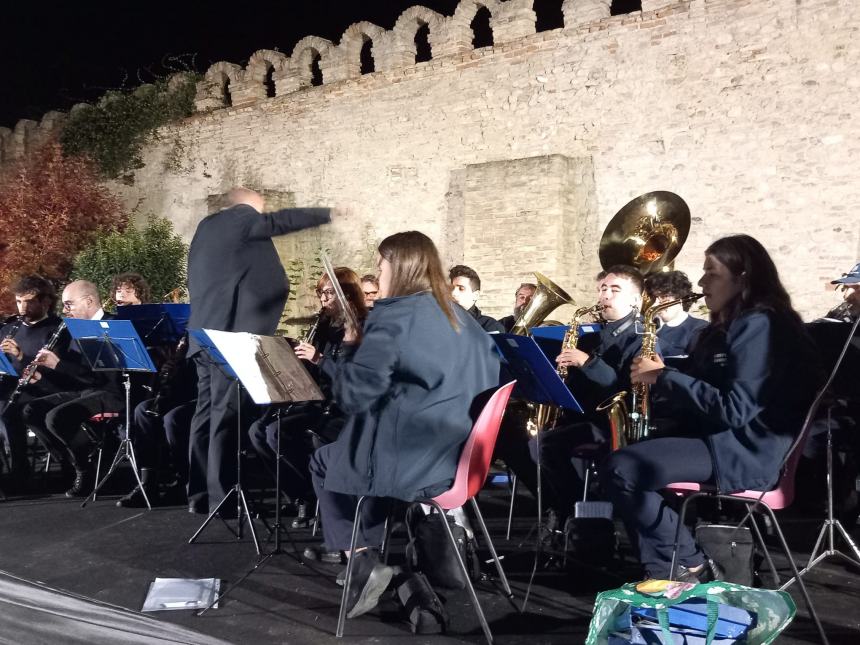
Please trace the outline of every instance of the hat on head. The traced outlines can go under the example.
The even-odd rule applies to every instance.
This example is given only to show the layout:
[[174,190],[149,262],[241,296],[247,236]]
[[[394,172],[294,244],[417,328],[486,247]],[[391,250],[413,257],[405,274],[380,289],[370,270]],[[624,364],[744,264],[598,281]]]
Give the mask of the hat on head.
[[851,284],[860,283],[860,263],[853,265],[850,271],[844,274],[841,278],[831,281],[831,284]]

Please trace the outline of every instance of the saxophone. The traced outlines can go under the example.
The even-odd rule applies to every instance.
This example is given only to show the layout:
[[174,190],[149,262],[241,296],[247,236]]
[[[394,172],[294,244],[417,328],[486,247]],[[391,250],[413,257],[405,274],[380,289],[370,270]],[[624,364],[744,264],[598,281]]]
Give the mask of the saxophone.
[[[632,386],[632,395],[630,413],[630,425],[628,438],[632,441],[637,441],[647,438],[653,428],[651,424],[650,386],[644,383],[638,383]],[[646,310],[643,323],[642,345],[639,356],[652,359],[656,354],[657,327],[656,316],[659,312],[679,304],[685,305],[694,302],[704,295],[694,293],[683,297],[653,305]]]
[[[530,435],[534,437],[541,428],[550,429],[554,428],[558,421],[561,413],[560,407],[544,404],[538,404],[531,415],[527,423],[527,429]],[[582,318],[587,315],[601,312],[604,307],[601,303],[592,306],[579,308],[574,313],[568,329],[565,333],[562,343],[561,351],[577,348],[579,336],[579,324]],[[563,381],[568,377],[568,366],[558,366],[556,372]]]

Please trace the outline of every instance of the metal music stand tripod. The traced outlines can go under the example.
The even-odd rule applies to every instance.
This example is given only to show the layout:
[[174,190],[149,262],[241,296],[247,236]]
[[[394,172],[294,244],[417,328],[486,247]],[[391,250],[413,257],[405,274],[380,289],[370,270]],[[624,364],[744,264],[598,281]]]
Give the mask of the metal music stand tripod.
[[[206,330],[189,330],[191,334],[225,373],[236,380],[237,390],[237,405],[241,404],[241,389],[243,385],[255,404],[284,403],[323,399],[322,393],[293,352],[285,338]],[[188,542],[193,543],[235,491],[237,498],[238,527],[236,537],[241,540],[243,521],[247,518],[258,556],[262,555],[259,543],[241,483],[241,418],[240,411],[237,415],[237,482],[211,513]],[[206,611],[270,558],[271,554],[266,554],[255,567],[216,599],[210,606],[200,612]],[[279,534],[280,530],[279,494],[280,482],[276,482],[276,552],[280,552]]]
[[[827,515],[822,525],[806,566],[797,573],[798,577],[802,576],[824,560],[834,557],[855,567],[860,568],[860,550],[839,519],[834,517],[833,500],[833,441],[830,414],[833,406],[829,406],[827,416],[826,447],[826,467]],[[852,327],[822,392],[827,391],[835,378],[838,371],[857,331],[860,317],[852,325]],[[836,538],[839,534],[853,553],[853,558],[836,548]],[[795,581],[793,577],[781,588],[785,588]],[[840,323],[826,323],[830,325],[837,325]]]
[[141,480],[132,440],[131,417],[131,392],[130,372],[156,372],[155,367],[132,323],[126,320],[88,320],[66,319],[66,325],[73,339],[77,342],[82,353],[94,372],[118,371],[122,374],[125,399],[125,432],[108,471],[95,487],[92,492],[81,504],[81,508],[85,507],[90,500],[95,500],[97,494],[123,461],[128,461],[149,510],[151,505]]
[[[545,404],[573,410],[582,414],[583,409],[562,380],[545,354],[532,337],[512,334],[491,334],[503,359],[501,383],[516,379],[517,385],[512,396],[538,404]],[[537,444],[537,458],[536,463],[537,475],[536,490],[537,506],[537,537],[534,564],[527,591],[524,598],[521,613],[525,609],[542,550],[541,529],[543,518],[541,450],[540,439],[546,428],[538,428],[536,436]]]
[[[18,374],[11,363],[3,352],[0,352],[0,377],[7,376],[17,378]],[[6,410],[6,402],[0,402],[0,417]],[[4,491],[0,488],[0,499],[7,499]],[[0,420],[0,424],[2,424],[2,420]]]

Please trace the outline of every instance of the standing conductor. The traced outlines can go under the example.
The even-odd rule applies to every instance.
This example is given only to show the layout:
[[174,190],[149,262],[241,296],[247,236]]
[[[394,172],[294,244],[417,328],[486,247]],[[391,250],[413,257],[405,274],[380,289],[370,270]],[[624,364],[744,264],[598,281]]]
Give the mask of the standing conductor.
[[[191,307],[189,327],[269,335],[275,332],[289,292],[289,283],[271,238],[330,222],[330,208],[287,209],[263,214],[264,198],[254,191],[239,187],[228,192],[226,208],[203,219],[198,226],[190,246],[188,262],[188,284]],[[198,398],[190,432],[188,498],[190,512],[208,514],[210,503],[213,510],[236,482],[235,454],[237,402],[232,383],[192,339],[189,345],[189,356],[194,358],[198,375]]]

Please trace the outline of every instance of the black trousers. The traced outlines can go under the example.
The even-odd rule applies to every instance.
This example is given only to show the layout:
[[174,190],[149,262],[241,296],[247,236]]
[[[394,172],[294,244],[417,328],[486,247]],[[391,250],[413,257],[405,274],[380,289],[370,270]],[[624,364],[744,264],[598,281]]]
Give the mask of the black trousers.
[[186,483],[188,478],[189,432],[197,401],[188,402],[173,406],[161,416],[153,416],[146,413],[150,406],[152,399],[147,399],[138,404],[134,411],[134,432],[132,436],[135,448],[136,458],[140,467],[154,468],[159,466],[158,461],[161,446],[166,442],[169,464],[165,466],[173,471],[182,483]]
[[[611,453],[601,468],[601,479],[604,491],[625,523],[631,542],[638,545],[641,562],[649,578],[667,579],[670,572],[672,550],[679,516],[667,503],[660,491],[667,485],[674,482],[688,482],[707,483],[713,479],[713,462],[706,442],[703,438],[667,437],[642,441]],[[679,538],[678,563],[688,567],[696,567],[704,561],[703,555],[686,527],[681,527]]]
[[244,391],[201,351],[194,355],[198,379],[198,395],[189,435],[188,501],[199,507],[209,506],[212,511],[237,482],[237,422],[241,407],[242,433],[254,418],[249,418],[252,411]]
[[67,463],[77,470],[84,470],[87,466],[87,458],[93,446],[92,440],[80,425],[94,415],[108,412],[124,413],[125,404],[121,395],[109,391],[88,389],[78,392],[61,392],[33,399],[24,406],[22,414],[25,422],[52,455],[62,463]]
[[[23,410],[27,403],[35,397],[25,390],[21,392],[16,401],[5,408],[0,417],[0,433],[5,449],[8,453],[10,474],[16,479],[26,479],[30,471],[30,464],[27,452],[27,429],[23,416]],[[0,394],[0,411],[14,388],[9,387]]]
[[[335,440],[345,421],[341,414],[326,412],[324,406],[315,403],[295,405],[281,413],[280,426],[281,439],[280,446],[281,457],[280,484],[282,491],[293,500],[311,501],[315,496],[309,469],[310,458],[316,447],[313,435],[320,437],[316,444],[331,442]],[[260,419],[252,424],[249,430],[249,437],[264,466],[274,479],[276,472],[276,458],[278,447],[278,434],[279,424],[276,410],[272,409]]]
[[[330,551],[349,550],[358,496],[327,491],[324,487],[327,465],[336,451],[350,449],[344,442],[335,442],[323,446],[315,452],[310,462],[310,468],[315,492],[319,501],[323,535],[326,548]],[[376,547],[380,546],[383,539],[384,525],[390,506],[390,500],[383,498],[369,498],[363,506],[360,527],[357,538],[357,547],[365,546]]]

